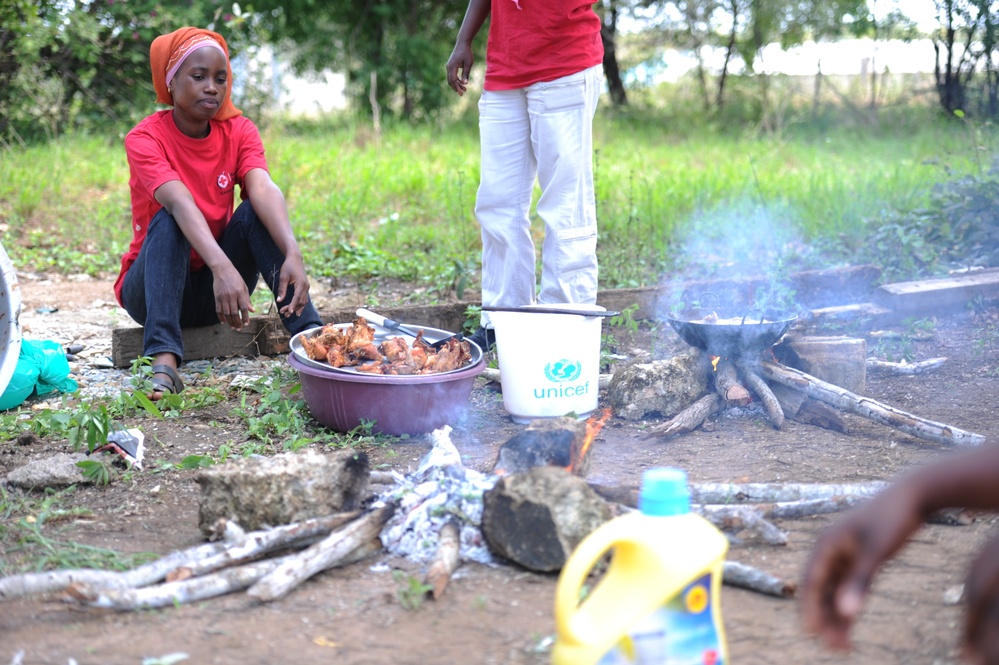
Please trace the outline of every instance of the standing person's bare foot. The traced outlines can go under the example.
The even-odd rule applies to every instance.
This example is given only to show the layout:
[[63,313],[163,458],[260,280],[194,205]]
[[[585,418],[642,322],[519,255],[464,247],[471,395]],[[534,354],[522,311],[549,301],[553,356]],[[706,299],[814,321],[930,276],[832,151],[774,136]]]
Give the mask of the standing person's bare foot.
[[175,394],[181,392],[184,388],[183,382],[177,371],[178,362],[175,355],[171,353],[164,353],[153,356],[152,373],[152,381],[153,389],[149,397],[153,401],[157,401],[167,394]]

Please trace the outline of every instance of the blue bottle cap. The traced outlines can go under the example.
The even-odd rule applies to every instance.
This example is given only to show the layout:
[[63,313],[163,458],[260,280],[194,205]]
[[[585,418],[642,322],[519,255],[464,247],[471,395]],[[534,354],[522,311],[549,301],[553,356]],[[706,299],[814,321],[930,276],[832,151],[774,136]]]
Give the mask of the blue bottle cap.
[[690,495],[687,483],[687,475],[684,470],[673,468],[655,468],[644,471],[639,500],[639,509],[644,514],[652,516],[667,516],[687,514],[690,510]]

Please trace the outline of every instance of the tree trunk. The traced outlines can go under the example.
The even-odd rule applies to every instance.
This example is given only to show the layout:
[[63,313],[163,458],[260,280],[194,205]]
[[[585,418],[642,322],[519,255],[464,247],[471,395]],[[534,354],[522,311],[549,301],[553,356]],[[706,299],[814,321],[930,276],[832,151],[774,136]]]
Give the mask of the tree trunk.
[[616,58],[616,34],[618,10],[616,2],[611,2],[610,7],[601,29],[601,38],[604,48],[603,69],[612,102],[615,107],[625,106],[628,102],[625,88],[621,77],[619,64]]

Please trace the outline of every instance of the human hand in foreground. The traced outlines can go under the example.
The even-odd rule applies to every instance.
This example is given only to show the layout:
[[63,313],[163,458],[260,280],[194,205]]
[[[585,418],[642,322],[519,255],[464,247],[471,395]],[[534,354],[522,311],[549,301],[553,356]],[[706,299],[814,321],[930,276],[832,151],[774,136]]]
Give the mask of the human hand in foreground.
[[905,483],[891,487],[853,511],[843,520],[835,524],[821,535],[807,565],[802,586],[802,611],[806,630],[818,636],[830,649],[844,650],[850,649],[849,631],[863,608],[874,577],[881,566],[903,547],[909,536],[922,525],[917,493]]
[[980,665],[999,663],[999,536],[987,543],[970,566],[965,583],[965,595],[967,606],[963,639],[965,652],[970,662]]
[[[282,317],[288,317],[293,314],[300,315],[307,304],[310,284],[305,271],[303,259],[300,255],[290,255],[285,258],[279,277],[278,291],[276,295],[276,300],[279,305],[279,312]],[[286,302],[289,285],[293,292],[290,301]]]
[[251,303],[249,293],[245,283],[239,273],[232,264],[227,262],[225,265],[213,270],[213,279],[216,310],[219,321],[236,331],[240,331],[249,324],[249,313],[255,311]]

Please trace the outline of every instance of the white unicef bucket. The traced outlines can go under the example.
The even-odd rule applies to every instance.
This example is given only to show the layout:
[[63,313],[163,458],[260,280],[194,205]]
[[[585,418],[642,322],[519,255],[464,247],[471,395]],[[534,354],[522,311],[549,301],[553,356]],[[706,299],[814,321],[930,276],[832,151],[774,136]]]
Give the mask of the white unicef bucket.
[[12,264],[1,243],[0,245],[0,395],[4,392],[12,377],[20,355],[21,341],[21,333],[19,319],[21,301],[17,276]]
[[598,407],[601,329],[602,317],[531,311],[537,308],[605,312],[605,307],[575,304],[555,305],[548,304],[518,308],[514,311],[488,311],[495,333],[504,406],[515,422],[526,423],[538,418],[552,418],[573,414],[582,418]]

